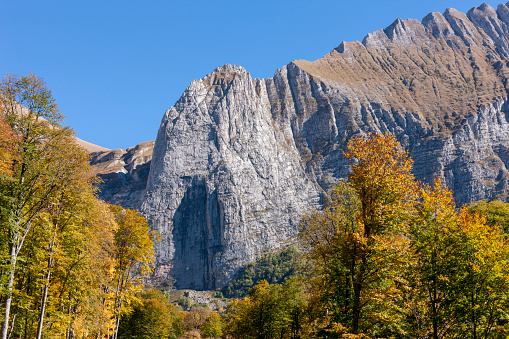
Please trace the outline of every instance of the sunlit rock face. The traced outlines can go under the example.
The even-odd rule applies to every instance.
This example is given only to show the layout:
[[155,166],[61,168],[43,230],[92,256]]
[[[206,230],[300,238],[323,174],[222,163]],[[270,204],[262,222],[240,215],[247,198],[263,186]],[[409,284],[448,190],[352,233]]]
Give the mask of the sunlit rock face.
[[139,207],[141,198],[146,186],[154,144],[154,141],[148,141],[127,149],[103,150],[93,150],[90,154],[91,157],[90,162],[96,175],[101,179],[97,185],[99,189],[98,195],[101,199],[114,204],[118,204],[126,208],[135,209]]
[[323,196],[340,180],[347,176],[349,169],[342,152],[350,138],[373,131],[394,134],[414,159],[414,173],[419,180],[430,182],[437,176],[442,177],[452,190],[458,203],[497,198],[507,201],[509,196],[509,106],[507,101],[509,66],[509,8],[503,4],[494,9],[485,4],[464,14],[453,9],[427,15],[422,21],[399,19],[385,29],[367,35],[362,42],[344,42],[323,58],[313,62],[298,60],[278,69],[271,79],[252,79],[243,67],[228,65],[218,68],[202,79],[193,81],[176,104],[165,113],[156,140],[145,190],[134,198],[125,196],[148,218],[152,228],[160,232],[162,239],[157,245],[157,278],[173,280],[178,288],[208,289],[222,287],[233,277],[240,266],[261,254],[292,242],[302,215],[321,204]]
[[210,75],[191,84],[177,103],[166,112],[157,136],[147,189],[141,208],[153,227],[162,234],[161,242],[157,244],[159,268],[157,274],[165,274],[169,271],[177,286],[198,289],[220,287],[230,280],[239,266],[255,259],[257,254],[286,245],[295,234],[302,213],[318,204],[320,187],[306,174],[291,131],[279,126],[273,119],[265,81],[253,80],[242,67],[227,65],[216,70]]

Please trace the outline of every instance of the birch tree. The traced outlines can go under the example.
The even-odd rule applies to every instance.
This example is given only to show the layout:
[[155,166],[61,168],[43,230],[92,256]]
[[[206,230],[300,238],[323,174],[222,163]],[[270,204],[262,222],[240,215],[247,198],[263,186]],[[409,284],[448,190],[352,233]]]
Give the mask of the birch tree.
[[7,253],[2,254],[6,258],[5,273],[7,280],[2,288],[4,296],[4,311],[0,339],[7,339],[13,294],[14,281],[20,252],[37,216],[45,210],[58,191],[78,178],[76,166],[80,166],[86,157],[83,153],[70,155],[65,148],[73,142],[71,129],[59,125],[63,118],[49,90],[43,81],[31,73],[27,77],[11,75],[5,77],[0,87],[1,116],[9,125],[14,136],[10,151],[12,156],[6,166],[11,174],[2,176],[2,203],[4,215],[1,230],[7,243],[6,247]]

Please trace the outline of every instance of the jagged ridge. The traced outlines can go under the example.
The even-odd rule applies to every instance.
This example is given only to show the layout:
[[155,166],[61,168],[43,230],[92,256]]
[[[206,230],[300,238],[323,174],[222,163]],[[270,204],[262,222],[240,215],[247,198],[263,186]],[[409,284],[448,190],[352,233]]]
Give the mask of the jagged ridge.
[[298,60],[276,71],[271,79],[254,79],[240,66],[224,65],[200,80],[193,81],[176,104],[165,113],[158,134],[146,190],[141,200],[140,208],[155,229],[162,233],[162,241],[157,246],[159,279],[175,279],[176,286],[200,289],[223,287],[235,274],[239,266],[264,252],[291,242],[301,215],[319,203],[319,198],[348,173],[348,166],[341,151],[352,136],[372,131],[394,133],[414,158],[416,178],[428,182],[440,175],[453,190],[458,203],[490,198],[509,199],[509,110],[507,101],[509,40],[509,8],[502,4],[496,10],[485,4],[464,14],[450,8],[443,14],[431,13],[422,20],[397,20],[387,28],[367,35],[363,42],[344,42],[323,58],[313,62]]

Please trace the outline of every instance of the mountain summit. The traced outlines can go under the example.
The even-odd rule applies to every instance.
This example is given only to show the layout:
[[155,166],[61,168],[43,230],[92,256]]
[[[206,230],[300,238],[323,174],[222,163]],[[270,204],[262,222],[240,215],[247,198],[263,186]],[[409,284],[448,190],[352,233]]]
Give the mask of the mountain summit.
[[[485,199],[509,200],[509,109],[508,104],[509,52],[509,8],[502,3],[495,9],[484,3],[465,14],[452,9],[427,15],[422,21],[398,19],[389,27],[367,35],[362,42],[344,42],[321,59],[312,62],[297,60],[277,70],[272,78],[254,79],[240,66],[224,65],[200,80],[193,81],[176,104],[165,113],[155,142],[148,175],[136,187],[136,197],[111,194],[108,199],[137,206],[163,238],[157,245],[157,278],[172,280],[178,288],[210,289],[222,287],[232,279],[241,265],[264,253],[292,242],[301,216],[307,211],[320,205],[323,198],[336,183],[347,176],[350,167],[342,152],[351,137],[373,131],[393,133],[414,159],[414,173],[419,180],[430,182],[439,175],[454,192],[458,204]],[[151,157],[146,157],[138,166],[146,166]],[[128,159],[119,153],[111,158]],[[126,188],[133,184],[126,176]]]

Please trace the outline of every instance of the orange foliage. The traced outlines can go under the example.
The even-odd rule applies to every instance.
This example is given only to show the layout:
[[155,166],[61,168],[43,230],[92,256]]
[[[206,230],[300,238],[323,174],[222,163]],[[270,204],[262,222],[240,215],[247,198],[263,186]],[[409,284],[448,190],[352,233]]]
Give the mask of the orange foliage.
[[0,115],[0,173],[8,174],[12,174],[11,162],[15,156],[13,144],[16,140],[16,136],[11,128],[4,118]]

